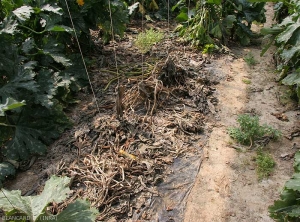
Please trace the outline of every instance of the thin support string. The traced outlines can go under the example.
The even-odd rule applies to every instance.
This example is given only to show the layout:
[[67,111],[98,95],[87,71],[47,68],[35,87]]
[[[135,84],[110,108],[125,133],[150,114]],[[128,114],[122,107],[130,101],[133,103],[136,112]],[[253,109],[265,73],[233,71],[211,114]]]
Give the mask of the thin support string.
[[67,6],[67,10],[69,15],[72,26],[74,30],[75,38],[80,52],[82,60],[85,70],[86,74],[88,78],[89,84],[91,88],[94,99],[97,109],[100,115],[100,110],[97,100],[95,92],[93,87],[91,81],[87,68],[82,51],[78,38],[76,31],[71,14],[69,8],[69,4],[68,6],[67,0],[65,0],[66,6]]
[[168,0],[168,10],[167,8],[168,12],[168,33],[170,30],[170,1]]
[[114,33],[113,24],[112,14],[111,5],[111,1],[109,0],[109,11],[110,19],[111,27],[111,31],[113,46],[114,56],[116,71],[117,79],[118,83],[118,87],[119,87],[119,83],[120,83],[118,76],[119,78],[119,72],[117,58],[115,43]]
[[[187,25],[188,23],[187,27],[189,27],[190,21],[190,17],[189,19],[190,13],[190,0],[188,2],[188,18]],[[186,48],[184,45],[184,55],[186,55]]]
[[[143,82],[144,78],[144,54],[145,53],[141,52],[141,58],[142,62],[141,60],[142,70],[142,77],[141,81]],[[142,17],[142,34],[144,31],[144,12],[145,14],[144,10],[141,11]],[[145,38],[142,38],[142,45],[144,45]],[[144,4],[144,0],[142,2],[142,7],[144,8],[143,2]]]
[[190,13],[190,0],[188,2],[188,26],[189,28],[190,17],[189,19]]
[[172,40],[171,42],[170,29],[170,0],[168,0],[167,3],[168,4],[167,7],[167,12],[168,10],[167,16],[168,14],[167,23],[168,21],[167,26],[167,36],[168,34],[167,38],[168,40],[167,49],[167,57],[169,57],[169,53],[171,45],[173,44],[171,44]]

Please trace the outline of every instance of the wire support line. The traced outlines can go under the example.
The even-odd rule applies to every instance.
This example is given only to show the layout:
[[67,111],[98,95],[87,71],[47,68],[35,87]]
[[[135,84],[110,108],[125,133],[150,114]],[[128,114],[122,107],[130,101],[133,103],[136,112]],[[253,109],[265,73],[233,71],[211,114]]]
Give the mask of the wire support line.
[[[187,27],[191,26],[190,25],[190,0],[188,2],[188,7],[187,11],[188,9],[188,14]],[[186,56],[186,46],[182,47],[184,48],[184,56]]]
[[[141,52],[141,58],[142,62],[141,60],[142,72],[142,77],[141,82],[145,81],[144,80],[144,65],[143,67],[144,61],[144,55],[142,51]],[[144,31],[144,14],[145,12],[143,11],[141,12],[142,16],[142,34]],[[145,38],[142,38],[142,44],[144,45]],[[144,0],[142,2],[142,7],[144,7]]]
[[168,5],[167,7],[168,13],[168,22],[167,26],[168,30],[168,35],[170,31],[170,0],[167,1]]
[[84,58],[80,44],[78,38],[76,31],[71,14],[68,3],[67,4],[67,0],[65,0],[66,6],[67,6],[67,10],[69,15],[72,26],[74,30],[75,38],[80,52],[83,63],[87,77],[88,77],[89,84],[91,88],[94,99],[97,109],[100,115],[100,108],[97,101],[96,95],[94,89],[92,85],[91,79],[88,72],[86,64],[84,60]]
[[[168,31],[167,29],[168,40],[170,41],[170,1],[169,0],[167,1],[168,5],[167,7],[168,13],[168,20],[167,18],[168,22],[167,27]],[[170,51],[169,47],[170,47],[168,43],[167,48],[167,53],[169,57],[169,49]]]
[[[116,71],[116,75],[119,76],[119,72],[117,58],[115,43],[114,33],[113,24],[112,14],[111,5],[111,1],[109,0],[109,11],[110,19],[111,27],[111,31],[113,46],[114,56]],[[119,82],[120,82],[118,77],[118,85],[119,87]]]

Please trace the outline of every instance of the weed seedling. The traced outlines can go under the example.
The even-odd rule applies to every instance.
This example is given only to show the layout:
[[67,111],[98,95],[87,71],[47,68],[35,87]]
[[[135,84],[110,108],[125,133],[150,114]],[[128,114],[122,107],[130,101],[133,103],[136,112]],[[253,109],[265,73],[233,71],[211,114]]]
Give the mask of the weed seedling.
[[237,121],[238,122],[240,126],[238,127],[230,127],[228,130],[230,137],[231,137],[238,142],[243,145],[248,145],[252,146],[254,141],[262,138],[267,136],[271,138],[272,139],[277,139],[280,137],[281,133],[277,130],[269,126],[265,125],[260,125],[258,116],[251,116],[247,114],[242,114],[244,115],[239,115]]
[[162,32],[156,31],[151,28],[145,32],[141,33],[137,36],[137,38],[135,42],[135,46],[139,48],[139,50],[143,53],[145,53],[149,51],[153,45],[159,42],[163,39],[164,36]]
[[257,171],[258,179],[261,180],[264,178],[267,178],[271,174],[274,169],[275,165],[275,161],[274,160],[270,154],[265,152],[261,149],[261,148],[257,150],[257,155],[256,162],[257,166],[256,171]]
[[213,44],[206,44],[203,49],[202,53],[205,54],[212,54],[214,50],[218,49],[217,48],[217,46]]
[[243,83],[247,84],[251,84],[251,80],[247,79],[243,79],[243,81],[242,79]]
[[250,68],[251,67],[252,67],[257,64],[257,62],[254,58],[253,54],[252,53],[248,53],[244,58],[244,60]]

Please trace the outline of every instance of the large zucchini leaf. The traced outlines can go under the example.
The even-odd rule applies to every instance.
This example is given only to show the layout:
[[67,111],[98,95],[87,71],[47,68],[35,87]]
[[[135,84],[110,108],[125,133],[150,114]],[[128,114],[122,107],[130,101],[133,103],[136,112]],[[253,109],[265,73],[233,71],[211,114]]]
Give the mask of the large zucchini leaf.
[[282,81],[283,84],[292,86],[293,85],[298,84],[296,85],[300,85],[300,69],[298,72],[296,71],[292,73],[285,77]]
[[78,200],[70,204],[63,212],[56,216],[50,214],[46,212],[46,208],[51,202],[60,203],[65,200],[68,196],[70,192],[69,186],[71,179],[67,177],[62,177],[52,176],[46,183],[43,191],[40,195],[34,196],[21,196],[21,191],[17,190],[10,191],[3,189],[0,193],[0,208],[6,212],[6,215],[12,216],[15,215],[24,215],[29,217],[31,222],[40,221],[45,221],[46,216],[53,216],[57,222],[90,222],[95,221],[96,217],[99,212],[95,208],[91,208],[89,202],[82,200]]
[[59,203],[66,199],[70,191],[68,186],[70,182],[70,178],[66,177],[62,177],[52,176],[46,183],[43,191],[40,195],[34,196],[21,196],[21,191],[19,190],[7,191],[9,190],[2,189],[3,192],[0,192],[0,207],[5,211],[9,212],[13,210],[17,210],[18,212],[23,213],[31,217],[32,221],[36,221],[39,216],[44,213],[45,209],[49,204],[49,203],[54,202]]
[[273,205],[269,207],[270,216],[278,221],[299,221],[297,220],[300,216],[300,201],[299,203],[300,195],[300,152],[298,151],[295,155],[295,159],[294,166],[295,172],[290,180],[286,182],[284,189],[280,196],[280,199],[275,201]]
[[67,208],[58,215],[57,220],[57,221],[62,222],[68,221],[69,222],[91,222],[95,221],[96,218],[99,213],[99,211],[95,208],[91,208],[89,202],[84,200],[78,199],[73,203],[69,204]]
[[[16,69],[15,70],[15,74],[11,73],[6,77],[10,79],[9,80],[6,84],[0,85],[0,94],[4,102],[8,97],[13,97],[19,100],[23,100],[19,96],[16,97],[16,95],[21,95],[19,90],[24,93],[24,89],[25,90],[30,93],[37,93],[38,91],[38,86],[34,79],[36,75],[37,74],[31,70],[33,69],[27,67],[27,64],[25,64]],[[23,97],[27,95],[23,94]]]
[[63,112],[62,108],[59,104],[55,104],[52,109],[46,109],[41,106],[36,106],[34,110],[32,107],[25,106],[20,113],[15,113],[15,115],[10,115],[8,119],[10,120],[10,125],[14,125],[13,130],[14,130],[14,134],[10,140],[5,144],[2,150],[3,154],[9,159],[18,160],[24,160],[28,159],[32,155],[41,155],[45,154],[48,145],[55,139],[60,135],[65,128],[70,126],[70,122]]
[[6,178],[6,177],[10,176],[14,176],[16,172],[14,165],[8,162],[4,162],[0,163],[0,188],[2,188],[2,184]]

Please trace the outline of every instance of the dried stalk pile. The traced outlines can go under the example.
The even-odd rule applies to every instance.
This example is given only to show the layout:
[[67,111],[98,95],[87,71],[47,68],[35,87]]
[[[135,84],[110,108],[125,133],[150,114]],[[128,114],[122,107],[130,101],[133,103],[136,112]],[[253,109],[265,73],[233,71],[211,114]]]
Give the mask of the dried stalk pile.
[[185,80],[187,76],[187,73],[181,66],[175,65],[174,60],[170,55],[165,61],[156,63],[152,71],[151,76],[144,80],[143,79],[136,84],[131,87],[126,93],[123,102],[124,107],[127,109],[136,111],[143,110],[147,110],[146,115],[152,116],[155,111],[157,107],[164,107],[165,103],[169,100],[170,95],[176,98],[176,96],[172,92],[171,86],[175,86],[177,87],[185,85]]
[[[52,212],[57,212],[63,209],[70,202],[79,197],[88,199],[93,205],[98,208],[100,213],[97,221],[105,221],[113,217],[118,221],[125,218],[132,217],[147,220],[153,217],[147,209],[151,208],[152,199],[160,195],[156,189],[157,185],[164,180],[163,173],[167,165],[173,163],[174,158],[188,152],[196,152],[194,148],[195,142],[200,139],[199,135],[203,132],[204,122],[204,114],[212,111],[210,107],[214,104],[213,90],[205,76],[196,76],[191,73],[174,58],[170,58],[154,65],[150,76],[135,83],[124,88],[124,95],[119,98],[119,108],[117,117],[122,116],[121,121],[109,113],[104,113],[92,116],[84,129],[78,127],[74,134],[74,138],[71,146],[78,151],[77,156],[67,163],[61,162],[57,173],[73,177],[72,187],[73,193],[67,201],[61,205],[52,207]],[[123,110],[124,114],[119,115]]]
[[[164,171],[165,165],[172,163],[174,158],[184,152],[189,143],[185,138],[186,133],[190,134],[202,131],[203,123],[201,118],[196,118],[192,125],[187,123],[191,116],[177,114],[166,122],[153,122],[156,126],[155,135],[152,132],[150,124],[140,121],[134,123],[132,122],[113,120],[107,115],[105,115],[95,118],[94,122],[89,126],[90,130],[75,133],[77,137],[74,144],[79,150],[78,157],[69,165],[63,164],[59,170],[60,174],[73,177],[73,188],[74,192],[70,199],[63,204],[57,207],[54,211],[58,211],[78,197],[87,198],[93,205],[99,209],[100,213],[98,220],[104,220],[114,216],[117,218],[123,218],[135,214],[142,213],[151,202],[151,197],[159,195],[155,188],[163,180],[161,174]],[[144,212],[143,218],[147,220],[147,216]],[[94,141],[90,138],[93,134]]]

